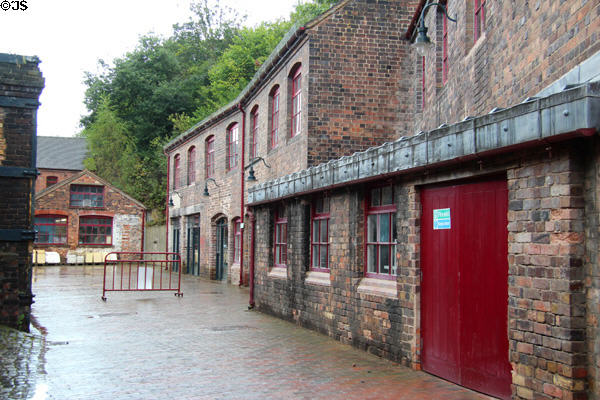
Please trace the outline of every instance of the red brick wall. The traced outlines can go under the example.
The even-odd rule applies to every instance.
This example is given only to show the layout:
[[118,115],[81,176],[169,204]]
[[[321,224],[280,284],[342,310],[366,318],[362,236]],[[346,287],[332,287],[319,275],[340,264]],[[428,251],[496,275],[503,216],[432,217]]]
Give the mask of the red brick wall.
[[349,2],[308,32],[310,40],[310,61],[308,166],[312,166],[390,141],[412,130],[412,112],[406,105],[411,99],[409,91],[402,90],[402,85],[410,85],[412,66],[406,62],[410,57],[409,43],[403,39],[403,34],[408,28],[416,1],[355,1]]
[[[89,252],[134,251],[140,251],[142,246],[143,208],[124,196],[120,192],[89,175],[85,174],[71,182],[62,186],[58,185],[41,196],[36,198],[36,215],[51,214],[66,215],[68,219],[67,245],[36,245],[36,248],[58,252],[61,257],[61,261],[65,263],[67,254],[71,251]],[[110,246],[78,245],[79,227],[79,218],[86,215],[107,216],[113,218],[112,238],[113,244]],[[70,207],[70,184],[104,185],[104,207],[100,209],[77,207]]]
[[[425,111],[415,119],[415,127],[407,132],[434,129],[442,123],[458,122],[466,117],[485,114],[495,107],[507,107],[521,102],[526,98],[534,95],[561,77],[570,70],[600,50],[600,6],[598,2],[583,0],[559,1],[486,1],[486,33],[475,43],[473,39],[473,0],[448,0],[448,14],[459,19],[457,24],[448,21],[449,68],[448,81],[443,86],[441,67],[441,16],[436,16],[436,7],[429,7],[426,20],[429,38],[439,46],[426,54],[426,78]],[[414,67],[413,89],[417,98],[421,83],[420,69]],[[417,53],[413,51],[411,64],[417,65]]]
[[58,170],[46,169],[38,169],[40,176],[39,174],[36,180],[35,187],[35,192],[38,193],[47,188],[46,183],[46,178],[49,176],[54,176],[58,178],[58,183],[73,176],[81,171]]

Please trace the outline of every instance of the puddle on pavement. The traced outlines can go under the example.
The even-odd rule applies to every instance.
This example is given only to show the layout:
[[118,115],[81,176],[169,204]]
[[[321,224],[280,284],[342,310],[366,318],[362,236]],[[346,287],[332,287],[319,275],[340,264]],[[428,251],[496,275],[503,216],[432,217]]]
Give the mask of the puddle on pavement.
[[134,315],[138,313],[118,312],[114,312],[116,313],[109,313],[93,315],[86,315],[87,318],[95,319],[99,318],[112,317],[125,316]]
[[205,331],[220,332],[238,331],[243,330],[254,330],[258,328],[244,325],[235,325],[233,326],[214,327],[202,329]]

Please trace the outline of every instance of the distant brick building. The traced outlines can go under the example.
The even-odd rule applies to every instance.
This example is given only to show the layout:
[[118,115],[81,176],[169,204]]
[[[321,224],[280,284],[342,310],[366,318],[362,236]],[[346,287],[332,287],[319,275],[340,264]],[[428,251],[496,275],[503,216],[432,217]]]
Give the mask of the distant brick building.
[[[598,163],[600,152],[600,5],[587,1],[513,2],[443,1],[456,24],[444,18],[443,8],[420,1],[353,1],[343,1],[319,18],[290,33],[235,102],[165,146],[169,159],[172,248],[198,256],[200,273],[213,271],[222,259],[250,267],[251,300],[261,310],[324,333],[343,342],[499,398],[530,399],[600,399],[599,374],[600,260],[598,256]],[[263,157],[270,166],[254,165],[261,183],[250,185],[246,194],[240,169],[237,137],[246,138],[241,151]],[[422,10],[432,45],[421,56],[413,48]],[[300,132],[295,135],[295,94],[301,92]],[[206,177],[214,177],[218,187],[207,181],[210,197],[202,197]],[[204,173],[195,187],[183,178]],[[300,64],[302,77],[299,91],[294,84]],[[249,209],[241,210],[240,193]]]
[[36,175],[36,117],[39,104],[38,99],[44,86],[44,80],[38,67],[39,58],[5,54],[0,54],[0,194],[0,271],[0,324],[11,326],[28,331],[32,299],[31,286],[31,265],[30,256],[31,246],[34,239],[33,222],[33,205],[34,183]]
[[[91,263],[103,262],[105,253],[119,251],[135,252],[143,251],[145,209],[144,205],[89,171],[83,170],[47,188],[36,194],[35,227],[37,232],[35,248],[59,253],[62,262],[78,263],[84,262]],[[80,262],[74,257],[79,257]]]

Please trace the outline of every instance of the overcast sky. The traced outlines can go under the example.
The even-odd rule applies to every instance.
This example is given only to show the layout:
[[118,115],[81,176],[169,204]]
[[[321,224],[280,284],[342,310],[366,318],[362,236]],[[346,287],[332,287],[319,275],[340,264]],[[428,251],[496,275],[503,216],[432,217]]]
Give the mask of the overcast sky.
[[[0,0],[0,53],[7,53],[38,56],[41,60],[40,68],[45,79],[45,86],[40,99],[42,104],[38,112],[38,125],[37,132],[39,136],[72,136],[80,131],[79,122],[80,116],[86,112],[83,102],[85,87],[82,83],[85,71],[97,72],[97,60],[101,58],[108,62],[134,49],[140,36],[150,31],[168,37],[172,32],[172,24],[188,21],[191,16],[189,5],[192,0],[25,0],[26,10],[3,10],[8,3],[16,4],[15,0]],[[280,18],[287,18],[297,0],[254,0],[250,1],[220,0],[220,4],[236,9],[240,15],[248,15],[247,25],[253,26],[262,21],[270,21]]]

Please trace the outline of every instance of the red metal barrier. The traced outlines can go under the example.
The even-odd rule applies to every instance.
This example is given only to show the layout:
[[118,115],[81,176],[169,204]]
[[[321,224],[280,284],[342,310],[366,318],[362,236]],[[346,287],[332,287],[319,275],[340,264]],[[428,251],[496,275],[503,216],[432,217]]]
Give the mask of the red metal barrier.
[[175,291],[174,295],[183,296],[181,289],[181,256],[177,253],[155,252],[112,252],[105,256],[102,300],[106,301],[106,292],[133,291]]

